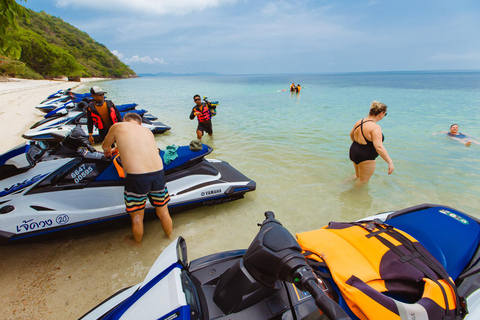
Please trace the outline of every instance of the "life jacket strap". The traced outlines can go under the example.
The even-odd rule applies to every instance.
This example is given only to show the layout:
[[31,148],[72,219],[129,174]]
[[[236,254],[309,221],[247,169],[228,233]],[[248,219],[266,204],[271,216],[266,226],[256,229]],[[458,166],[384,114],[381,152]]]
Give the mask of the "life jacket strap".
[[[440,283],[439,281],[429,276],[430,272],[417,262],[418,260],[422,262],[438,275],[441,279],[447,282],[455,293],[456,305],[455,316],[444,316],[443,320],[456,319],[462,319],[468,312],[465,299],[459,295],[457,287],[453,282],[450,277],[440,264],[435,260],[421,251],[414,245],[412,241],[390,226],[377,220],[373,222],[378,229],[380,230],[375,232],[371,230],[371,225],[364,227],[370,234],[365,235],[369,238],[370,235],[376,238],[399,256],[402,262],[407,262],[416,268],[431,280],[437,284],[443,293],[446,309],[449,310],[447,294],[444,287]],[[411,253],[407,255],[403,252],[395,245],[381,235],[382,233],[386,233],[394,239],[401,243]],[[378,232],[381,230],[384,232]],[[462,300],[465,302],[462,304]]]

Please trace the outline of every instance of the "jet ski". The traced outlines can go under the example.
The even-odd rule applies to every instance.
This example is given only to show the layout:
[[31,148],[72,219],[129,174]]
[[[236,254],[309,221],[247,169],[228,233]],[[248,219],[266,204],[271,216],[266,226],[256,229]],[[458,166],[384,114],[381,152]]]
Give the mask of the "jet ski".
[[75,101],[69,96],[65,96],[67,97],[63,97],[56,99],[51,99],[50,101],[42,103],[36,106],[35,108],[45,113],[48,113],[52,111],[62,107],[67,109],[69,108],[73,108],[75,105]]
[[[68,133],[77,125],[80,124],[85,132],[88,130],[87,125],[87,118],[86,111],[84,111],[85,103],[81,102],[76,105],[75,108],[68,110],[59,108],[46,115],[45,118],[32,125],[29,130],[21,136],[26,139],[39,141],[40,140],[47,141],[50,146],[54,146],[63,140]],[[142,117],[142,126],[143,126],[149,129],[155,134],[160,134],[172,129],[170,127],[162,123],[162,122],[149,120],[150,116],[146,114],[146,110],[140,110],[134,111],[131,109],[128,112],[138,112]],[[94,127],[93,134],[95,142],[100,142],[98,130]],[[127,111],[123,111],[122,105],[119,105],[122,117]],[[129,108],[135,104],[127,104],[126,107]]]
[[73,108],[77,102],[78,103],[82,101],[88,101],[92,98],[90,93],[81,94],[72,92],[70,88],[69,90],[60,90],[53,94],[48,97],[37,106],[35,108],[43,112],[48,113],[60,107]]
[[[480,252],[479,248],[480,220],[450,207],[431,204],[423,204],[401,210],[382,213],[352,223],[342,224],[332,222],[324,228],[297,234],[295,239],[274,217],[273,212],[266,212],[258,234],[247,249],[223,252],[188,261],[186,241],[181,237],[177,238],[161,253],[142,282],[118,292],[80,318],[84,320],[101,319],[206,319],[389,319],[480,319]],[[448,310],[449,315],[443,318],[441,305]],[[377,278],[376,264],[380,264],[381,277]],[[371,248],[361,246],[370,241],[376,244]],[[399,236],[397,242],[390,242],[389,236]],[[378,245],[386,247],[382,252],[375,250]],[[367,283],[361,280],[372,276],[372,281]],[[327,242],[321,238],[326,235],[332,236]],[[335,259],[342,263],[335,268]],[[361,241],[353,241],[359,234]],[[366,255],[358,257],[358,252]],[[409,278],[417,279],[410,283]]]
[[[114,162],[90,146],[86,135],[81,128],[77,127],[72,134],[50,151],[44,141],[32,141],[19,146],[0,156],[0,244],[9,244],[67,235],[74,231],[85,232],[117,226],[130,225],[130,216],[125,210],[123,195],[124,179],[120,177]],[[177,158],[164,165],[167,185],[171,199],[168,206],[171,213],[205,205],[213,205],[243,198],[244,194],[256,189],[256,183],[224,161],[204,158],[214,150],[207,145],[203,145],[200,151],[191,151],[188,146],[181,146],[176,150]],[[145,218],[152,218],[156,217],[154,208],[147,202]],[[163,160],[164,150],[159,153]]]
[[[62,106],[47,113],[44,117],[44,119],[64,116],[68,114],[71,108],[64,107]],[[139,105],[135,103],[130,103],[128,104],[116,105],[117,109],[121,112],[133,111],[134,110],[141,111],[141,114],[144,114],[148,111],[143,109],[137,110],[135,107]],[[88,103],[88,101],[83,101],[75,105],[75,111],[84,111]]]

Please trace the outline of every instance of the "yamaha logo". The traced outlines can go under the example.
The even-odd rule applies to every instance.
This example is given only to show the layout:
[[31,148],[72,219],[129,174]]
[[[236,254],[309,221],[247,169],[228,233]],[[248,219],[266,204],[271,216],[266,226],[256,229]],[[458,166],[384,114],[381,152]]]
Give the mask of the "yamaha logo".
[[220,190],[222,189],[213,189],[215,190],[211,190],[204,192],[201,193],[201,197],[202,196],[210,195],[223,192]]

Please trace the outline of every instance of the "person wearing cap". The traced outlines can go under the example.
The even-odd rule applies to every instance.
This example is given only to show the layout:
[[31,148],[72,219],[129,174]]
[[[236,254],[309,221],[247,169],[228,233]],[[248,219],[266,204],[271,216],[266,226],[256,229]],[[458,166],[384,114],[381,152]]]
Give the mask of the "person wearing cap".
[[93,86],[90,91],[93,99],[88,105],[86,110],[87,112],[87,125],[90,143],[93,144],[94,143],[93,132],[93,127],[94,125],[98,128],[100,140],[103,141],[108,132],[110,128],[114,123],[121,122],[122,120],[120,113],[111,100],[105,100],[105,93],[99,86]]

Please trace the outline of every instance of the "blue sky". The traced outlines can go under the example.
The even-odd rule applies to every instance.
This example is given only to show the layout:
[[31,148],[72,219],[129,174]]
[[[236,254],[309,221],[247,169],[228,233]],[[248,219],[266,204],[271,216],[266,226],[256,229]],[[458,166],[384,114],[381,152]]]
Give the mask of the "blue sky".
[[94,39],[106,46],[137,73],[173,72],[178,73],[215,72],[225,74],[361,72],[376,71],[457,70],[480,69],[480,0],[474,0],[378,0],[263,1],[241,0],[29,0],[17,2],[35,11],[43,11],[60,18],[87,33]]

